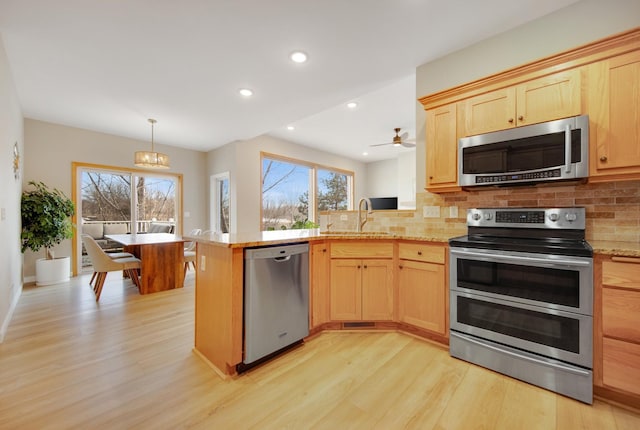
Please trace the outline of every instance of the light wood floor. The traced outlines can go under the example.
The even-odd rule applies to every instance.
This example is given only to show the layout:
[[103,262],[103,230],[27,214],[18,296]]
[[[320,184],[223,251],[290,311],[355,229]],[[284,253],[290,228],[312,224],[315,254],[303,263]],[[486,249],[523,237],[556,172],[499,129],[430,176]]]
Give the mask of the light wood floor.
[[63,285],[25,288],[4,343],[0,345],[0,429],[175,429],[179,428],[212,429],[325,429],[472,429],[640,429],[640,415],[598,401],[589,406],[449,357],[447,351],[400,333],[324,333],[296,349],[231,381],[220,380],[193,352],[193,272],[189,272],[186,288],[140,297],[132,284],[110,272],[99,305],[95,301],[86,275]]

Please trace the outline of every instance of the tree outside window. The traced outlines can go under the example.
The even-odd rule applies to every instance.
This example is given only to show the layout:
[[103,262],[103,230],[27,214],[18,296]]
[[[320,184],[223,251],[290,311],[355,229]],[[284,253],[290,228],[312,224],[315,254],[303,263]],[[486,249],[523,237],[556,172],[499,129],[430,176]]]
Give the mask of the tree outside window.
[[348,210],[351,206],[352,174],[288,160],[281,160],[274,157],[263,157],[262,164],[262,230],[268,230],[317,227],[319,220],[319,211],[336,210]]

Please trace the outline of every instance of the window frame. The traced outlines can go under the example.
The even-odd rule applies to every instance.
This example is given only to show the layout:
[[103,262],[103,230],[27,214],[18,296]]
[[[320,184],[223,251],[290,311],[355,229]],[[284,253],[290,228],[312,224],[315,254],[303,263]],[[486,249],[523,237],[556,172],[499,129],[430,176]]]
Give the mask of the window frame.
[[[215,174],[210,176],[210,187],[211,191],[210,196],[210,225],[212,230],[217,232],[222,231],[220,219],[221,207],[222,202],[219,190],[220,183],[226,181],[228,182],[229,204],[229,211],[231,212],[232,203],[231,200],[231,183],[230,174],[228,171],[223,173]],[[229,213],[229,233],[232,229],[231,224],[231,213]]]
[[262,180],[264,173],[263,169],[265,158],[288,163],[300,165],[310,169],[310,175],[309,200],[313,199],[313,204],[309,203],[309,215],[308,219],[314,222],[319,222],[319,212],[317,204],[318,196],[318,170],[325,170],[349,176],[347,196],[348,202],[348,206],[346,210],[353,210],[354,204],[353,200],[355,183],[355,172],[340,168],[323,164],[315,163],[286,156],[260,151],[260,182],[259,186],[260,192],[260,208],[259,221],[260,229],[263,230],[263,217],[264,217]]
[[[124,167],[77,162],[72,162],[72,186],[71,198],[74,203],[76,208],[80,208],[81,200],[82,170],[90,170],[103,171],[107,173],[125,173],[130,175],[145,176],[161,176],[170,177],[176,180],[176,209],[175,234],[182,235],[183,227],[183,174],[179,173],[146,169]],[[79,256],[78,254],[81,249],[81,236],[77,227],[72,244],[72,272],[73,276],[77,276],[81,268],[79,265]],[[77,209],[71,220],[75,226],[79,226],[79,212]]]

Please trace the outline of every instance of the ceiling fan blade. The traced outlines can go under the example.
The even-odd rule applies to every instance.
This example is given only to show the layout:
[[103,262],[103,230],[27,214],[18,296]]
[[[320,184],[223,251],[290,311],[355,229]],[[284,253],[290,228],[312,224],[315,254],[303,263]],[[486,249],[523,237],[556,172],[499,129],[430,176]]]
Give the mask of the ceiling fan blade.
[[401,136],[400,134],[400,137],[402,141],[408,140],[407,139],[409,135],[408,132],[404,132]]
[[394,143],[381,143],[383,144],[378,144],[368,145],[371,147],[375,147],[379,146],[390,145]]
[[407,141],[403,141],[401,145],[404,147],[411,148],[415,147],[416,145],[417,144],[413,143]]

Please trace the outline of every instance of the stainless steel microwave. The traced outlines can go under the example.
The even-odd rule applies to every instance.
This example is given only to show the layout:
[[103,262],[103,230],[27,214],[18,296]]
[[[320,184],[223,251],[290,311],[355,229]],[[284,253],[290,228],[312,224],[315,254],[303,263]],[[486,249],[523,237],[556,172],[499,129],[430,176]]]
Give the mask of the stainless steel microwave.
[[459,139],[459,185],[464,187],[488,185],[512,185],[585,178],[588,177],[589,121],[587,115],[573,117],[500,131],[467,137]]

